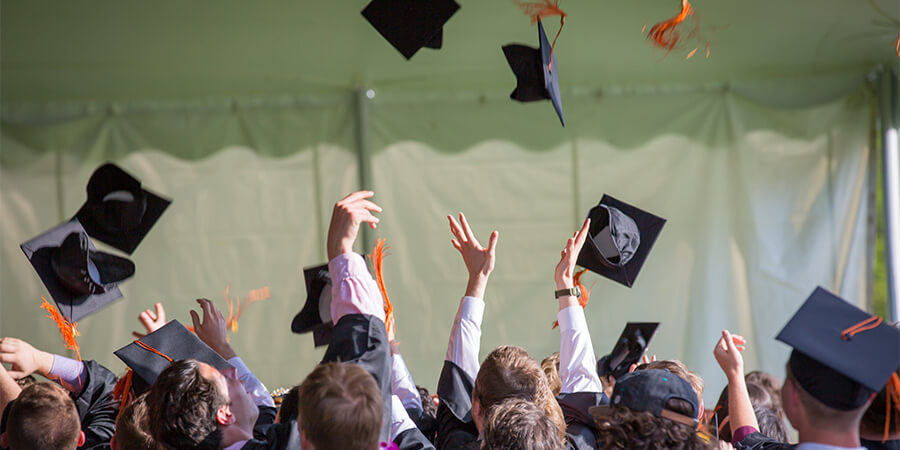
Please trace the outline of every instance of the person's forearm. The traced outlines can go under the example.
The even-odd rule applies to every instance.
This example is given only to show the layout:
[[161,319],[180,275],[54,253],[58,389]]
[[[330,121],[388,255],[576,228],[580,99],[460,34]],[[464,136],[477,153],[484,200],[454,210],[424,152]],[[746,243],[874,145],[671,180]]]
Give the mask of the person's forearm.
[[465,296],[468,297],[473,297],[483,299],[485,293],[488,277],[480,273],[470,277],[466,287]]
[[274,401],[265,386],[257,378],[243,362],[240,357],[235,356],[227,360],[236,369],[237,377],[241,381],[245,391],[248,393],[253,400],[255,405],[260,406],[266,406],[275,407]]
[[736,430],[744,426],[748,426],[758,430],[759,426],[756,418],[746,385],[745,379],[742,373],[728,374],[728,401],[730,422],[732,430]]
[[12,400],[16,399],[21,391],[20,387],[3,366],[0,366],[0,412],[4,411],[6,407]]

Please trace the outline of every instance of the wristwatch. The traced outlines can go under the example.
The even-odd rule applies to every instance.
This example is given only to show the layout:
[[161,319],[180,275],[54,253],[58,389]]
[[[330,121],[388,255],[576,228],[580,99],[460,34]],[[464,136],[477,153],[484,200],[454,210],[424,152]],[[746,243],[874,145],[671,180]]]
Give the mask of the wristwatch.
[[582,293],[581,289],[577,286],[574,287],[566,289],[556,290],[555,293],[555,298],[558,299],[561,297],[570,295],[580,299]]

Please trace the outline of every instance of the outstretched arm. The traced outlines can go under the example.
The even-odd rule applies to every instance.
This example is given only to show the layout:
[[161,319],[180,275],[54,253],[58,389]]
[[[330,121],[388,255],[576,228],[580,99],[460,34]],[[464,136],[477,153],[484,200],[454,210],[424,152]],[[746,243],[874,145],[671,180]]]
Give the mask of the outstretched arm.
[[[583,308],[579,305],[577,296],[565,295],[558,299],[559,311],[557,317],[560,327],[560,362],[559,371],[562,384],[560,393],[591,392],[603,392],[601,384],[595,368],[596,360]],[[568,289],[575,287],[573,278],[576,261],[588,234],[591,219],[587,219],[580,230],[575,233],[567,242],[555,271],[554,278],[557,290]]]
[[739,429],[746,427],[752,427],[753,431],[759,430],[759,426],[751,403],[744,376],[743,358],[741,352],[744,348],[745,342],[744,338],[738,335],[733,335],[723,329],[722,336],[718,341],[714,350],[714,356],[728,379],[728,403],[731,428],[735,437],[734,442],[741,442],[737,437]]

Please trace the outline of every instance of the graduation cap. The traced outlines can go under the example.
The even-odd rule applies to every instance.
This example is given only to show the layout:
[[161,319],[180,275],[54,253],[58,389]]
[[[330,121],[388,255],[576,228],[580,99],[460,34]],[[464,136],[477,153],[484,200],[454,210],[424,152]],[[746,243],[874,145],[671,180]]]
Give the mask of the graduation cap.
[[629,287],[633,285],[638,274],[642,267],[666,220],[604,194],[599,204],[590,210],[588,216],[591,220],[588,238],[577,259],[577,264],[603,276]]
[[172,201],[141,188],[141,182],[115,165],[108,162],[94,171],[87,185],[87,200],[75,215],[90,236],[129,254],[133,252]]
[[[115,351],[114,354],[128,366],[147,387],[153,384],[159,374],[176,361],[186,359],[194,359],[208,364],[220,371],[234,367],[175,319],[157,330]],[[141,385],[135,380],[136,391],[145,390],[136,388]]]
[[539,48],[535,49],[531,47],[519,44],[509,44],[502,47],[506,59],[517,79],[517,85],[509,98],[522,102],[529,102],[550,99],[563,126],[565,125],[562,108],[556,55],[551,51],[551,47],[541,22],[538,21]]
[[454,0],[372,0],[361,13],[380,34],[408,60],[422,47],[438,49],[442,47],[442,27],[460,7]]
[[609,375],[616,379],[629,372],[630,365],[638,363],[646,350],[659,325],[659,322],[647,323],[628,322],[625,328],[618,339],[611,353],[601,358],[597,363],[597,374],[602,377]]
[[57,310],[70,322],[76,322],[122,297],[118,284],[133,275],[135,271],[134,263],[128,259],[97,251],[82,226],[77,219],[72,219],[20,245],[25,255],[29,260],[57,306]]
[[319,347],[330,343],[333,331],[333,324],[331,316],[331,282],[327,263],[319,266],[304,268],[304,275],[307,293],[307,297],[304,306],[294,318],[291,325],[292,332],[302,334],[309,332],[313,333],[315,347]]
[[[696,429],[699,410],[699,400],[690,383],[678,376],[664,369],[651,369],[628,373],[617,380],[610,400],[610,404],[591,407],[589,411],[596,421],[602,421],[609,417],[612,409],[616,407],[624,407],[633,411],[648,412],[658,417],[668,419]],[[666,403],[671,399],[675,398],[683,400],[691,405],[692,413],[687,416],[666,408]]]
[[900,364],[900,331],[876,316],[872,316],[822,288],[818,286],[775,338],[794,348],[789,360],[789,367],[794,379],[811,395],[829,407],[840,410],[853,410],[865,404],[873,393],[880,391]]

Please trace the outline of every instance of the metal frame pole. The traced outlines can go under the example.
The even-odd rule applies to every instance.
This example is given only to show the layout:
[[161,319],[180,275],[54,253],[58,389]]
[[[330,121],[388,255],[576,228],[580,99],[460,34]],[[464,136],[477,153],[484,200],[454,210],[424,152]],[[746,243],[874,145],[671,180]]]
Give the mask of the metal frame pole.
[[898,100],[897,73],[886,68],[879,73],[879,120],[882,137],[882,159],[885,223],[885,247],[887,275],[887,316],[890,321],[900,321],[900,145],[898,145]]
[[[368,130],[367,103],[369,99],[367,96],[367,89],[364,87],[358,87],[354,93],[354,107],[356,131],[356,143],[358,170],[359,188],[362,190],[373,190]],[[367,226],[361,226],[362,237],[361,241],[363,248],[363,253],[371,251],[374,242],[372,229]]]

